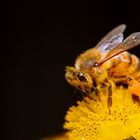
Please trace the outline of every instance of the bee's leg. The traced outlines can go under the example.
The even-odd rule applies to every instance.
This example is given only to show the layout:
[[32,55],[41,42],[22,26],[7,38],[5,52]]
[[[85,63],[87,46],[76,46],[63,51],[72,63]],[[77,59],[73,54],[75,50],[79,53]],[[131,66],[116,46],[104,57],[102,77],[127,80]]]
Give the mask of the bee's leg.
[[136,102],[140,103],[140,82],[139,82],[133,78],[129,76],[124,76],[126,77],[122,77],[115,79],[115,83],[117,87],[122,86],[124,88],[128,89],[128,90],[132,95],[133,100],[138,101]]
[[87,94],[86,93],[86,97],[88,97],[88,98],[96,101],[99,100],[98,93],[99,95],[99,92],[97,88],[98,87],[93,87],[95,88],[92,88],[90,92]]
[[83,98],[84,100],[86,96],[87,97],[92,100],[93,99],[94,99],[91,95],[83,93],[82,96],[83,94]]
[[135,81],[134,79],[130,81],[129,84],[128,90],[132,95],[133,101],[135,101],[139,103],[140,105],[140,84],[136,79]]
[[115,84],[117,87],[121,86],[125,88],[128,88],[129,84],[132,79],[130,76],[123,76],[121,77],[115,78],[114,80]]
[[112,105],[112,85],[113,84],[109,83],[108,88],[108,99],[107,103],[109,111],[110,114],[110,109]]
[[128,91],[129,89],[130,93],[134,94],[135,95],[140,96],[140,83],[136,80],[134,79],[130,81],[129,84]]

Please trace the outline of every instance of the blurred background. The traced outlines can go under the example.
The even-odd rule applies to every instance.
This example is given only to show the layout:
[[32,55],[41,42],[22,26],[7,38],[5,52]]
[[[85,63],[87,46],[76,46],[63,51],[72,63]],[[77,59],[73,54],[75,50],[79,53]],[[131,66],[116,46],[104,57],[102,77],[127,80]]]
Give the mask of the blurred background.
[[[68,85],[64,77],[64,70],[66,65],[73,65],[78,54],[92,47],[109,31],[116,26],[123,23],[127,24],[127,29],[125,33],[125,37],[133,32],[140,31],[140,14],[138,1],[113,1],[106,1],[98,0],[82,2],[73,2],[69,1],[65,2],[55,1],[50,2],[46,1],[20,0],[18,1],[15,0],[11,1],[5,1],[1,14],[1,34],[2,62],[4,59],[4,65],[2,68],[3,72],[4,90],[4,115],[4,120],[5,140],[37,140],[47,136],[58,134],[63,131],[64,118],[66,111],[70,106],[75,105],[77,100],[81,97],[79,93],[75,93],[73,88]],[[136,47],[130,51],[140,57],[140,47]]]

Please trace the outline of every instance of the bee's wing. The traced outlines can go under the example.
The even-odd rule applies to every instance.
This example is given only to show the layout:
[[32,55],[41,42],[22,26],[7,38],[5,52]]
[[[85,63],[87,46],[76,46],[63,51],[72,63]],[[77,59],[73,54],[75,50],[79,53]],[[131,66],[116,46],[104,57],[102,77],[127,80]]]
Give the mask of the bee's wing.
[[110,42],[110,39],[111,41],[114,36],[118,36],[118,35],[123,33],[126,27],[126,26],[127,25],[123,24],[121,25],[120,25],[116,27],[112,30],[106,35],[105,34],[105,38],[104,36],[96,46],[97,49],[101,44],[102,44],[106,42]]
[[119,34],[115,36],[113,38],[107,42],[103,43],[97,47],[95,48],[97,49],[103,53],[105,53],[105,54],[114,48],[118,45],[123,41],[123,34]]
[[[103,54],[103,55],[97,63],[97,65],[99,65],[103,63],[109,59],[121,53],[134,47],[140,44],[140,32],[135,32],[137,33],[134,33],[128,36],[122,43],[116,44],[115,43],[108,45],[107,50],[104,48],[106,48],[104,44],[104,46],[101,46],[97,49],[99,49],[104,53]],[[105,50],[106,51],[103,51],[101,50]]]

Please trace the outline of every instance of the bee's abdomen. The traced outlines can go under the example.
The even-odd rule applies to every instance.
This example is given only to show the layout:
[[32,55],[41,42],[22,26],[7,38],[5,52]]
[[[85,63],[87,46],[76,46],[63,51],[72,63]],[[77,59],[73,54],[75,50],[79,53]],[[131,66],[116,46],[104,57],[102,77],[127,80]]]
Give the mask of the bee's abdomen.
[[132,77],[137,80],[140,81],[140,62],[139,58],[134,55],[131,54],[127,52],[124,52],[111,59],[110,60],[109,65],[110,63],[109,69],[108,67],[109,76],[114,77],[118,77],[127,76],[127,75]]

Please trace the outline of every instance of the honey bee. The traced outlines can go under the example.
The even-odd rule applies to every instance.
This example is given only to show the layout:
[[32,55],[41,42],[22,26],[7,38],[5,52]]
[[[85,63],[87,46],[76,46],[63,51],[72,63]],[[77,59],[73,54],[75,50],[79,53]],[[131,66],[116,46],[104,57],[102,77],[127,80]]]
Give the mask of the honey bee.
[[134,55],[126,51],[140,44],[140,32],[137,32],[130,35],[124,40],[123,39],[123,33],[126,27],[127,26],[123,24],[118,26],[109,32],[95,47],[90,49],[79,55],[75,62],[75,67],[67,66],[66,69],[65,77],[68,82],[69,83],[77,89],[79,90],[85,95],[91,98],[95,94],[97,94],[98,90],[98,89],[102,89],[105,87],[107,90],[110,97],[112,93],[111,88],[111,83],[113,82],[117,86],[121,86],[125,88],[128,88],[131,93],[135,95],[140,96],[140,62],[139,58]]

